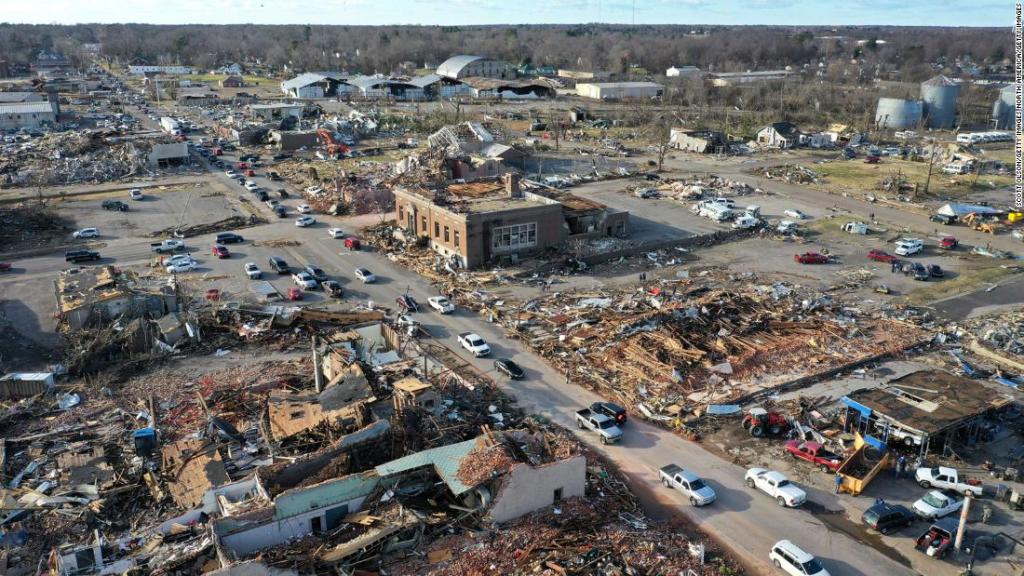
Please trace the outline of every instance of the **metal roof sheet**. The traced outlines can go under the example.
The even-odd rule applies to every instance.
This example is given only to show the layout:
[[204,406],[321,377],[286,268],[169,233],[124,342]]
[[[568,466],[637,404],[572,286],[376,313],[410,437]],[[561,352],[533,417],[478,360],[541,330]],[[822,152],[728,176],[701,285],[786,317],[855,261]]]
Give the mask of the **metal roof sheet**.
[[4,103],[0,103],[0,114],[24,114],[47,113],[53,113],[52,105],[48,102],[44,101],[42,102]]
[[440,64],[437,69],[437,74],[441,76],[457,77],[459,72],[467,65],[475,61],[483,59],[483,57],[470,55],[457,55],[448,59]]
[[378,466],[374,469],[380,476],[384,477],[428,466],[433,466],[436,472],[457,497],[475,487],[465,485],[456,477],[462,462],[473,450],[477,446],[478,439],[473,439],[457,443],[421,451]]

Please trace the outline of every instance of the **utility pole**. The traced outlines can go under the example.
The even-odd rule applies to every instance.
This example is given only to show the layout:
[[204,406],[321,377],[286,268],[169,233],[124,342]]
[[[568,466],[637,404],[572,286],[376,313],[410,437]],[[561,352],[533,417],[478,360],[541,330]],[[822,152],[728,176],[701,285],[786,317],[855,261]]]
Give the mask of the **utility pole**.
[[965,497],[963,503],[960,516],[959,524],[955,538],[954,548],[957,554],[960,552],[967,523],[970,506],[973,499],[969,492]]
[[931,138],[931,143],[932,149],[929,161],[928,171],[925,185],[924,190],[924,194],[927,195],[929,191],[930,179],[931,179],[934,162],[937,150],[935,138]]

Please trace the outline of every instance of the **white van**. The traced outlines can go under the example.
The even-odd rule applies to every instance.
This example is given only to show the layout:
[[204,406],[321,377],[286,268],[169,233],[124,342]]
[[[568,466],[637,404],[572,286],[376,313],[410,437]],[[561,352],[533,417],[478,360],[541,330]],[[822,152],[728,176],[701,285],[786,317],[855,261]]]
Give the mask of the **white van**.
[[951,163],[953,164],[948,164],[943,167],[942,172],[948,174],[964,174],[968,171],[966,166],[962,164],[956,163]]
[[814,556],[803,550],[788,540],[781,540],[774,545],[770,551],[769,558],[775,566],[792,576],[829,576],[828,572]]
[[923,242],[921,239],[913,238],[903,238],[895,242],[895,247],[894,254],[901,256],[909,256],[921,252],[923,248]]

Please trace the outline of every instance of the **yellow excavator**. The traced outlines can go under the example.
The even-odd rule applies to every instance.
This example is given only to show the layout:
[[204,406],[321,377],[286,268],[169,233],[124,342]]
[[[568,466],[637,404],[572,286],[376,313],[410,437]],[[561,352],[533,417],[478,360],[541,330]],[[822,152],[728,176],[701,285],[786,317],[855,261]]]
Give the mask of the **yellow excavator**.
[[999,227],[999,223],[986,222],[981,215],[975,212],[971,212],[961,218],[965,225],[975,230],[992,234],[996,234]]

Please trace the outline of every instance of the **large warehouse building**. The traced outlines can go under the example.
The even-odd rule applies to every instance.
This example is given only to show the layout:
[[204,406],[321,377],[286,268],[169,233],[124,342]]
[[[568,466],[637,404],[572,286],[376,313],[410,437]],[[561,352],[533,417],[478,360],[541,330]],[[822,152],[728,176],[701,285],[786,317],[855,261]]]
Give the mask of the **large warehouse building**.
[[36,129],[46,124],[52,124],[56,122],[57,115],[54,109],[54,105],[47,101],[25,102],[0,104],[0,129],[6,130],[26,128],[31,129]]
[[514,68],[508,63],[478,56],[466,55],[458,55],[450,58],[439,65],[436,72],[438,76],[455,80],[472,77],[481,77],[503,79],[508,80],[517,77]]
[[663,94],[664,86],[653,82],[615,82],[613,83],[581,83],[576,86],[577,94],[582,97],[600,100],[646,99],[659,97]]

